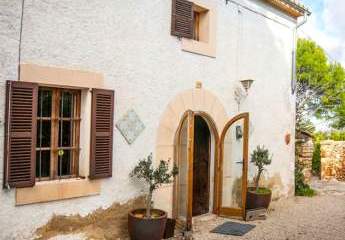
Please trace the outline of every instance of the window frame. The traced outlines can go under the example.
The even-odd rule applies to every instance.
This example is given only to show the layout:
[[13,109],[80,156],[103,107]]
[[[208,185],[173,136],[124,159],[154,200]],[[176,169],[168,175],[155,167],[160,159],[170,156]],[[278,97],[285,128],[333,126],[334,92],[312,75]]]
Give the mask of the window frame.
[[[199,13],[199,18],[198,22],[193,21],[192,23],[193,29],[192,39],[184,38],[181,39],[181,48],[183,51],[205,56],[209,57],[216,58],[216,51],[217,19],[217,8],[216,4],[210,2],[206,2],[202,0],[189,0],[193,5],[192,9],[193,13],[193,19],[195,12]],[[196,31],[194,28],[198,25],[198,40],[194,35]]]
[[[35,176],[37,182],[61,179],[76,178],[79,176],[79,163],[80,145],[80,141],[81,101],[81,89],[70,88],[66,87],[51,87],[46,85],[42,86],[39,85],[39,89],[38,94],[40,94],[40,90],[50,90],[52,94],[51,97],[51,112],[50,117],[39,117],[37,112],[36,118],[36,122],[41,121],[51,121],[50,134],[50,147],[40,147],[36,145],[35,149],[36,153],[39,151],[50,150],[50,162],[49,177],[45,177]],[[72,152],[70,162],[70,173],[72,174],[67,175],[59,176],[58,169],[59,158],[58,153],[59,150],[68,150]],[[72,136],[70,146],[59,146],[59,123],[64,121],[69,121],[72,123],[71,138]],[[61,95],[64,92],[71,92],[73,100],[72,116],[67,118],[65,117],[60,117],[61,107],[60,105]],[[38,100],[38,106],[40,103]],[[36,138],[38,135],[36,132]]]

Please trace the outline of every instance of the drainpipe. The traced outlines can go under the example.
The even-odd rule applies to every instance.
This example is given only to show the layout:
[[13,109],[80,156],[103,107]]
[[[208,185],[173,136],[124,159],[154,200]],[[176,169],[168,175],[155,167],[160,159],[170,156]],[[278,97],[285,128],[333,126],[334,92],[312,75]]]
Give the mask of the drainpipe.
[[20,80],[20,72],[21,56],[22,38],[23,24],[24,10],[25,4],[25,0],[22,0],[21,16],[20,23],[19,41],[18,52],[18,71],[17,76],[19,82]]
[[307,19],[310,14],[310,12],[305,12],[303,20],[299,23],[297,23],[295,27],[293,29],[293,41],[292,60],[292,71],[291,84],[292,94],[295,94],[296,84],[297,84],[296,67],[296,57],[297,39],[297,32],[298,28],[299,28],[307,22]]

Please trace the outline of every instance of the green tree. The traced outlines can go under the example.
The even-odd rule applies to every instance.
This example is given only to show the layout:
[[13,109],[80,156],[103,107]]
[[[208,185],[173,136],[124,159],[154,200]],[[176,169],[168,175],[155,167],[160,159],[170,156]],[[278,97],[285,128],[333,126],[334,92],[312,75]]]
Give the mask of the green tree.
[[297,76],[296,121],[296,129],[299,130],[309,131],[312,126],[309,118],[311,114],[313,115],[317,112],[321,102],[321,95],[322,97],[326,85],[330,78],[329,67],[326,54],[321,47],[317,46],[315,42],[304,39],[298,39],[296,70]]
[[319,132],[316,132],[313,134],[315,142],[319,142],[323,140],[327,140],[329,137],[327,132],[317,131]]
[[323,49],[314,42],[306,39],[299,39],[297,47],[297,60],[296,64],[297,82],[296,115],[296,130],[307,130],[313,127],[309,119],[312,116],[329,121],[334,128],[340,129],[345,127],[345,71],[341,64],[334,62],[330,62]]

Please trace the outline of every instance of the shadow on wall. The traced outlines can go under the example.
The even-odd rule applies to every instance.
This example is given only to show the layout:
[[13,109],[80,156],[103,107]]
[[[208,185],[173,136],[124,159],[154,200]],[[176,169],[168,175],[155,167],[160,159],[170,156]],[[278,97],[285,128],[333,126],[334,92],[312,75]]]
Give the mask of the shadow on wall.
[[[261,177],[259,185],[265,187],[266,187],[272,190],[272,200],[277,200],[281,197],[282,193],[281,193],[284,189],[284,185],[282,181],[282,179],[279,173],[273,173],[275,174],[271,177],[267,177],[267,174]],[[253,177],[252,179],[253,183],[255,181],[255,177]],[[294,194],[294,190],[291,194],[292,195]],[[289,191],[291,190],[289,189],[288,189]],[[288,188],[290,187],[289,185]],[[290,192],[289,193],[290,195]]]
[[236,202],[231,203],[231,206],[242,207],[242,178],[236,178],[234,181],[232,191],[232,199]]

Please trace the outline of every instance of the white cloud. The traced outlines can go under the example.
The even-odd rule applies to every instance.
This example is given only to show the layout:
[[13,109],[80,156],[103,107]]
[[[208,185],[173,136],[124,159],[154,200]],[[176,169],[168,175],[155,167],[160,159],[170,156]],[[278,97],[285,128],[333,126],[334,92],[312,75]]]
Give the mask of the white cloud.
[[345,66],[345,1],[341,0],[324,0],[324,7],[321,12],[314,12],[305,25],[301,29],[298,36],[305,37],[310,37],[326,50],[327,53],[334,59],[340,62]]

